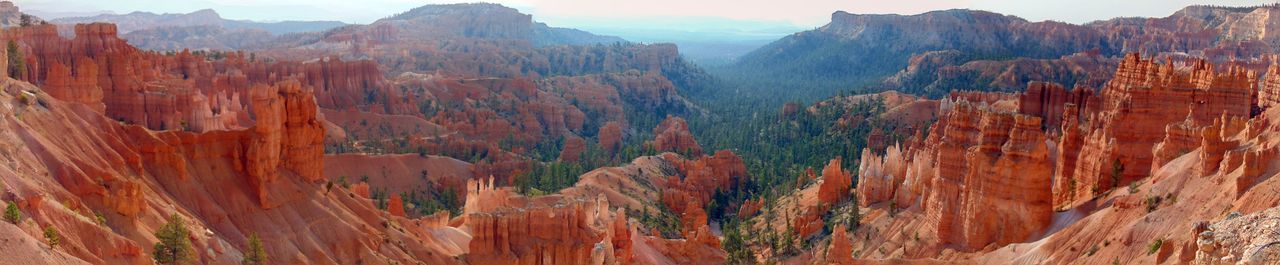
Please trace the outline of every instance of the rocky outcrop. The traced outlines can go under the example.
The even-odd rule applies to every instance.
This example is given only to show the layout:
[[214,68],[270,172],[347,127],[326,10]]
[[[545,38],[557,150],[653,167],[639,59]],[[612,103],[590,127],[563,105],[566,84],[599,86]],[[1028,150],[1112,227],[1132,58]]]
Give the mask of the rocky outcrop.
[[741,218],[748,218],[755,215],[757,213],[764,207],[764,202],[763,198],[755,200],[748,200],[744,201],[737,212],[737,216]]
[[666,153],[662,157],[674,165],[679,175],[670,176],[658,183],[661,194],[661,200],[673,213],[684,214],[687,210],[687,206],[692,204],[705,205],[710,202],[716,191],[726,191],[740,187],[744,184],[747,173],[746,167],[742,159],[732,152],[727,150],[719,150],[712,156],[706,156],[695,159],[686,159],[673,153]]
[[[287,263],[355,263],[364,260],[417,260],[445,264],[453,263],[437,245],[391,245],[383,242],[416,241],[420,238],[395,229],[378,228],[385,219],[368,200],[339,189],[326,191],[316,181],[324,165],[319,164],[322,132],[315,124],[317,119],[311,97],[290,83],[254,88],[258,118],[253,128],[199,133],[176,131],[152,131],[140,126],[122,124],[80,104],[60,101],[23,82],[1,79],[0,110],[8,117],[23,117],[0,122],[6,135],[0,141],[13,149],[0,150],[10,162],[0,167],[5,191],[24,202],[23,209],[39,227],[53,227],[65,234],[60,250],[91,263],[141,263],[150,260],[144,247],[155,243],[151,233],[171,215],[179,215],[193,232],[191,239],[195,252],[193,263],[233,263],[247,247],[248,235],[258,234],[269,247],[267,251],[272,260]],[[14,93],[23,93],[42,103],[14,109]],[[326,229],[289,229],[279,224],[310,223]],[[451,237],[445,230],[433,237]],[[60,203],[38,203],[44,199]]]
[[1243,216],[1232,217],[1206,225],[1202,228],[1193,230],[1195,252],[1193,261],[1197,264],[1226,264],[1230,263],[1245,264],[1269,264],[1280,260],[1280,246],[1275,243],[1280,240],[1274,233],[1262,232],[1271,231],[1280,228],[1280,208],[1272,208],[1268,210]]
[[18,6],[14,5],[14,3],[10,1],[0,1],[0,26],[5,28],[12,27],[36,25],[47,23],[43,19],[21,12]]
[[1271,64],[1268,68],[1257,95],[1256,105],[1261,108],[1271,108],[1280,105],[1280,64]]
[[1027,240],[1049,226],[1052,219],[1052,166],[1048,153],[1039,118],[1029,116],[986,113],[982,117],[981,136],[977,150],[970,149],[967,162],[969,171],[964,182],[965,192],[963,196],[965,200],[959,215],[963,240],[956,241],[970,248],[977,248],[993,243],[1001,245]]
[[1078,117],[1080,113],[1066,113],[1068,104],[1076,106],[1072,111],[1076,112],[1085,111],[1098,104],[1098,98],[1093,95],[1093,90],[1081,87],[1067,92],[1062,86],[1055,83],[1031,82],[1026,86],[1026,91],[1019,96],[1018,113],[1038,117],[1045,122],[1041,124],[1046,129],[1056,131],[1062,127],[1064,115],[1069,115],[1073,117]]
[[[1192,60],[1187,70],[1179,70],[1171,63],[1160,64],[1129,53],[1116,71],[1116,77],[1105,86],[1102,92],[1102,103],[1097,114],[1092,114],[1088,124],[1081,124],[1080,131],[1063,134],[1081,133],[1083,146],[1077,156],[1090,159],[1077,159],[1074,172],[1069,179],[1077,184],[1070,191],[1060,190],[1074,194],[1079,198],[1087,198],[1152,174],[1152,166],[1157,160],[1153,151],[1157,144],[1166,138],[1168,125],[1180,122],[1198,127],[1221,117],[1250,117],[1252,91],[1256,90],[1256,74],[1234,65],[1226,67],[1225,71],[1216,71],[1214,66],[1202,60]],[[1174,127],[1172,144],[1161,151],[1166,158],[1169,152],[1181,152],[1176,147],[1178,132]]]
[[265,209],[278,206],[278,202],[273,198],[272,183],[278,180],[280,169],[287,169],[307,181],[318,181],[323,179],[323,150],[324,130],[316,118],[317,109],[312,94],[302,90],[298,82],[285,82],[275,86],[258,86],[253,89],[254,113],[257,118],[256,125],[250,129],[246,145],[248,148],[245,154],[247,172],[251,181],[258,189],[259,201]]
[[[889,176],[869,183],[888,182],[877,187],[867,186],[865,194],[861,186],[859,191],[870,199],[892,199],[910,202],[921,192],[923,214],[930,222],[941,242],[956,244],[960,249],[973,250],[992,244],[1000,245],[1026,241],[1049,226],[1053,214],[1052,181],[1054,164],[1050,160],[1045,134],[1037,117],[981,108],[961,99],[931,130],[931,139],[926,141],[926,145],[937,145],[915,153],[914,164],[907,166],[902,182]],[[934,165],[917,165],[915,161],[936,161]],[[894,194],[893,187],[899,187],[897,193],[902,199],[884,196]],[[928,189],[921,188],[920,182],[927,182]],[[879,158],[872,157],[872,169]],[[909,203],[897,207],[910,208]],[[877,189],[890,189],[879,193]]]
[[839,159],[833,159],[826,165],[822,171],[822,180],[819,185],[818,200],[830,206],[847,200],[850,196],[850,190],[853,185],[851,173],[844,170]]
[[471,264],[587,264],[631,259],[629,245],[631,230],[614,218],[626,218],[624,214],[609,211],[608,201],[602,197],[595,200],[586,200],[555,195],[544,197],[528,198],[514,194],[510,189],[494,188],[491,178],[486,181],[468,181],[467,198],[464,215],[464,227],[472,235],[466,260]]
[[388,200],[386,205],[388,213],[394,216],[402,217],[406,217],[405,206],[402,198],[399,193],[393,193]]
[[559,155],[559,160],[566,161],[575,162],[582,158],[582,153],[585,151],[586,145],[585,141],[580,137],[570,136],[565,138],[563,146]]
[[842,224],[837,224],[832,229],[831,242],[826,251],[826,256],[825,260],[827,264],[835,264],[846,265],[855,264],[852,255],[852,244],[846,232],[846,227]]
[[608,154],[612,154],[617,152],[621,149],[622,139],[622,127],[620,123],[612,121],[604,124],[598,131],[598,145]]
[[701,156],[703,150],[689,131],[688,125],[683,118],[673,116],[669,116],[654,129],[655,140],[651,143],[655,150],[662,151],[668,151],[688,154],[694,156]]
[[74,39],[59,37],[56,26],[37,26],[6,30],[1,37],[16,41],[29,62],[22,79],[45,86],[51,95],[62,100],[88,105],[112,118],[158,130],[176,129],[200,132],[215,130],[240,129],[252,126],[250,88],[257,85],[270,85],[290,79],[300,81],[303,90],[311,91],[322,108],[357,109],[389,113],[409,113],[416,110],[383,77],[376,64],[370,61],[346,61],[330,58],[305,63],[256,61],[253,56],[238,52],[219,54],[224,59],[212,60],[213,55],[181,51],[171,55],[143,52],[118,37],[116,27],[111,24],[76,24]]
[[863,149],[862,157],[858,172],[857,193],[859,205],[865,206],[894,199],[895,193],[905,181],[908,168],[907,162],[899,144],[886,148],[884,157],[876,154],[867,148]]

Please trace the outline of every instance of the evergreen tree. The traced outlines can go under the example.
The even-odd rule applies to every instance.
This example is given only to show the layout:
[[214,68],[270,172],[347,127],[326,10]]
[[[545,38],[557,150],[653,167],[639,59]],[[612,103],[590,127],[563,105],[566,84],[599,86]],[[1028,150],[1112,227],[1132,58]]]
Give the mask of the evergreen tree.
[[192,258],[194,251],[191,243],[188,238],[190,232],[181,219],[177,214],[173,214],[165,224],[154,234],[159,241],[154,245],[153,256],[157,264],[179,264],[187,261]]
[[267,255],[260,239],[256,233],[250,236],[249,241],[249,249],[245,253],[244,258],[241,263],[245,265],[259,265],[266,264]]
[[12,202],[8,202],[4,216],[5,220],[13,224],[17,224],[20,220],[22,216],[20,212],[16,203]]
[[34,18],[30,15],[26,14],[22,14],[21,16],[20,14],[19,25],[21,27],[28,27],[34,25]]
[[20,79],[22,74],[25,73],[25,67],[24,60],[18,45],[14,40],[9,40],[7,44],[7,49],[8,55],[7,59],[9,65],[8,74],[10,78]]

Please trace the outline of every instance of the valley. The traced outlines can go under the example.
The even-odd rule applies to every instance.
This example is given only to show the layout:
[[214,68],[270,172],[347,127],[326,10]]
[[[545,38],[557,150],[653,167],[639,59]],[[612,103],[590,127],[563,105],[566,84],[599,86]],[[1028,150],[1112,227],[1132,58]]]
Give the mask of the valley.
[[0,1],[0,58],[0,190],[6,213],[0,235],[0,263],[85,264],[1274,264],[1280,257],[1275,231],[1280,212],[1280,148],[1280,45],[1271,29],[1280,24],[1280,6],[1187,6],[1165,17],[1125,17],[1080,24],[1026,19],[988,11],[952,9],[910,15],[833,12],[825,25],[788,35],[728,60],[691,57],[678,43],[644,43],[541,22],[526,10],[490,3],[425,5],[361,24],[334,20],[265,22],[225,18],[212,8],[183,14],[140,12],[40,19]]

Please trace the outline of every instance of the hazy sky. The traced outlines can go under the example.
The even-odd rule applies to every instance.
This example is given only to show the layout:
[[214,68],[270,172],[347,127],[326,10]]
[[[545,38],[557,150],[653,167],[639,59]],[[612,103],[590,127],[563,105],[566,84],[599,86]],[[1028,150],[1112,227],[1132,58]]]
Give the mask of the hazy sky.
[[[1051,20],[1080,23],[1120,16],[1164,17],[1185,6],[1193,4],[1211,4],[1237,6],[1273,3],[1277,0],[1075,0],[1068,1],[1016,0],[719,0],[491,0],[534,15],[534,19],[556,26],[575,27],[575,23],[591,23],[607,18],[624,18],[628,21],[660,21],[664,18],[677,17],[706,17],[769,22],[805,28],[811,28],[825,24],[833,11],[842,10],[853,13],[884,13],[915,14],[932,10],[959,8],[979,9],[1015,15],[1034,21]],[[160,13],[184,13],[206,8],[215,9],[226,18],[261,20],[338,20],[350,23],[368,23],[382,17],[426,4],[437,3],[474,2],[441,0],[143,0],[13,0],[20,8],[51,12],[87,12],[108,10],[118,13],[141,11]]]

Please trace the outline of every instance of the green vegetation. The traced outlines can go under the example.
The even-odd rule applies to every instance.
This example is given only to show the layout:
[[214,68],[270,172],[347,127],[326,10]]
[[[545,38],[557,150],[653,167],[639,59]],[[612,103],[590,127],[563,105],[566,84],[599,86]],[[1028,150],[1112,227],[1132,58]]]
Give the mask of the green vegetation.
[[1158,209],[1163,200],[1163,198],[1159,196],[1149,196],[1145,201],[1146,209],[1148,213],[1152,212]]
[[240,263],[244,265],[260,265],[267,264],[267,255],[260,239],[256,233],[250,235],[249,240],[249,248],[245,251],[243,260]]
[[97,212],[94,212],[94,219],[96,223],[102,226],[106,226],[107,221],[105,216],[101,213]]
[[586,167],[581,163],[556,161],[548,163],[539,163],[532,166],[527,173],[518,175],[515,180],[515,185],[520,193],[529,194],[535,192],[555,192],[572,185],[577,182],[579,176],[586,172]]
[[9,40],[7,44],[7,51],[8,55],[7,57],[9,68],[8,76],[15,79],[21,79],[22,75],[26,72],[25,61],[17,43],[13,40]]
[[12,202],[8,202],[4,215],[4,219],[8,222],[13,224],[17,224],[21,219],[22,215],[16,203]]
[[155,233],[155,237],[159,240],[154,246],[152,255],[156,263],[161,264],[178,264],[183,263],[194,257],[194,250],[189,239],[188,239],[190,232],[186,226],[183,219],[176,214],[173,214],[164,225],[161,226]]
[[680,235],[681,223],[680,217],[675,214],[662,203],[657,203],[653,205],[659,210],[656,212],[651,212],[646,209],[639,216],[640,221],[646,228],[657,229],[663,238],[676,238]]
[[57,230],[53,226],[49,226],[44,229],[43,234],[47,242],[51,248],[56,248],[60,243],[60,236]]
[[1112,172],[1111,176],[1112,184],[1112,189],[1119,187],[1122,173],[1123,173],[1125,167],[1118,157],[1113,162]]
[[724,239],[722,243],[723,249],[729,254],[726,264],[748,264],[753,263],[755,256],[751,249],[746,245],[742,231],[751,231],[752,229],[748,223],[744,223],[735,219],[723,224],[724,230]]
[[406,213],[413,215],[420,216],[430,215],[440,211],[448,211],[454,216],[460,215],[462,204],[461,198],[454,189],[431,182],[430,187],[416,188],[406,193],[401,194],[401,197],[408,203],[413,206],[413,209],[406,209]]
[[26,14],[21,14],[19,17],[19,27],[27,27],[35,25],[34,21],[35,21],[34,17],[30,15]]
[[1164,242],[1165,241],[1161,238],[1153,241],[1148,245],[1147,249],[1147,254],[1150,255],[1155,253],[1159,251]]
[[616,166],[627,162],[637,157],[658,154],[655,150],[646,147],[637,141],[625,146],[615,154],[610,155],[597,145],[598,140],[584,140],[586,147],[575,161],[557,161],[564,139],[536,145],[533,156],[548,160],[551,162],[536,162],[525,171],[515,177],[514,182],[515,189],[525,195],[553,193],[576,184],[580,176],[591,170],[603,167]]
[[[747,185],[746,193],[771,200],[796,188],[796,178],[809,169],[820,170],[832,158],[842,158],[846,161],[855,161],[861,154],[861,149],[865,147],[867,136],[876,128],[886,131],[893,131],[895,123],[875,118],[885,111],[884,102],[877,99],[863,100],[840,100],[845,102],[815,106],[812,111],[806,111],[809,107],[799,103],[793,103],[798,112],[782,114],[781,106],[763,107],[764,103],[749,104],[715,101],[699,104],[707,106],[715,106],[716,115],[690,119],[690,128],[706,150],[730,149],[743,158],[751,178]],[[906,139],[908,135],[887,135],[888,142]],[[854,121],[841,124],[841,119]]]

